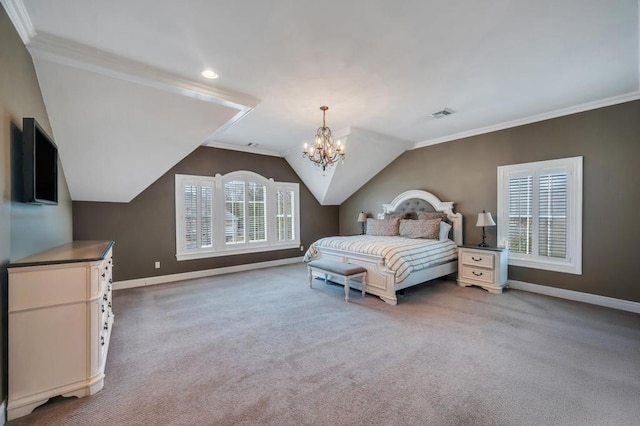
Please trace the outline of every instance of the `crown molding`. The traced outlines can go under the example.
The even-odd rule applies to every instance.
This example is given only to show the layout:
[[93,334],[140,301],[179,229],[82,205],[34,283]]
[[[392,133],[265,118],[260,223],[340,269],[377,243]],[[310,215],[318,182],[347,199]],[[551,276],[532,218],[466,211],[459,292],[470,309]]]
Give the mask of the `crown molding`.
[[205,85],[148,65],[135,61],[70,40],[46,33],[39,33],[31,39],[27,46],[32,56],[52,62],[151,87],[156,89],[163,90],[236,109],[247,112],[259,104],[260,100],[252,96],[229,90]]
[[34,27],[22,0],[0,0],[0,2],[3,6],[24,44],[28,44],[32,38],[36,37],[36,32]]
[[625,94],[583,104],[561,109],[519,119],[454,134],[428,140],[416,143],[411,149],[415,149],[423,147],[483,134],[533,123],[560,117],[591,110],[623,103],[640,99],[640,91],[634,91]]

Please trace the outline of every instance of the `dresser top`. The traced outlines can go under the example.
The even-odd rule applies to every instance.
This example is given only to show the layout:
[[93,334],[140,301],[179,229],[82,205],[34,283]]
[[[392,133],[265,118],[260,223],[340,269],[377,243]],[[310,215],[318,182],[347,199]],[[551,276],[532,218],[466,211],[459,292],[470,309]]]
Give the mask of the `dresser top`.
[[96,261],[103,260],[114,243],[113,241],[73,241],[39,253],[31,256],[20,259],[8,265],[9,268],[41,265]]

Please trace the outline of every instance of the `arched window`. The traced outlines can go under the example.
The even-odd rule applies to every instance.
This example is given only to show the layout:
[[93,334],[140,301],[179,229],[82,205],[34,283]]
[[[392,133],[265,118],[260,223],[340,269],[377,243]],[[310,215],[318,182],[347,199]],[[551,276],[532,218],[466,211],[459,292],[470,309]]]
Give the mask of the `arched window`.
[[297,183],[276,182],[253,172],[245,171],[236,171],[223,176],[218,174],[214,177],[185,175],[176,175],[176,255],[178,260],[182,260],[292,248],[300,246],[299,225],[299,187]]

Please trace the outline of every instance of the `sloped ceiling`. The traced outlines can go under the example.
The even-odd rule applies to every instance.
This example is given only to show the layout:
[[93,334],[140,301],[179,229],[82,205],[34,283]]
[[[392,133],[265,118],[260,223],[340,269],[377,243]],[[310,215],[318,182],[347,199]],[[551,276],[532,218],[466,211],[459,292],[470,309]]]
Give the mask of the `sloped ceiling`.
[[[339,204],[405,150],[593,108],[640,98],[638,0],[606,0],[442,2],[426,0],[351,2],[328,0],[320,2],[293,2],[285,0],[240,2],[210,1],[157,2],[151,0],[92,2],[73,0],[0,0],[31,53],[74,200],[128,201],[201,143],[285,157],[322,204]],[[301,145],[310,141],[322,119],[320,105],[329,105],[327,124],[335,131],[342,128],[347,151],[346,162],[324,172],[301,159]],[[213,83],[198,76],[201,69],[211,67],[221,75]],[[447,107],[455,114],[436,121],[429,114]]]
[[[42,91],[53,127],[55,140],[59,141],[59,153],[73,200],[125,202],[129,201],[198,146],[212,133],[234,117],[238,110],[134,83],[51,62],[37,58],[36,66]],[[68,85],[69,78],[73,80],[73,86]]]

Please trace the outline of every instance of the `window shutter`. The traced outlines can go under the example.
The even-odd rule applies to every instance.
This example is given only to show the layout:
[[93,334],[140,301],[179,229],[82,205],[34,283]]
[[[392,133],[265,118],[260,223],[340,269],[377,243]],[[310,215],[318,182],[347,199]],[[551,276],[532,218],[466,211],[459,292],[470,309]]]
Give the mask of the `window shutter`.
[[194,249],[198,248],[198,240],[197,242],[198,231],[197,220],[198,222],[197,201],[197,185],[185,184],[183,188],[184,204],[184,228],[183,226],[184,232],[183,238],[185,249]]
[[508,202],[509,216],[508,235],[509,247],[512,252],[527,254],[531,253],[532,247],[533,191],[533,176],[522,176],[520,177],[514,177],[509,179],[509,193]]
[[539,179],[539,203],[538,254],[541,256],[561,258],[566,258],[567,252],[567,215],[568,177],[567,173],[559,173],[553,174],[541,175]]
[[200,193],[200,247],[204,247],[208,248],[213,246],[213,186],[200,186]]
[[266,241],[266,188],[265,186],[255,182],[248,182],[248,204],[249,242],[257,242]]
[[277,190],[277,234],[279,242],[295,240],[294,225],[294,191],[290,190]]
[[245,195],[245,188],[244,181],[230,181],[224,184],[225,204],[225,240],[226,244],[237,244],[245,242],[245,228],[244,217]]
[[195,182],[185,182],[182,187],[183,203],[183,218],[182,235],[183,247],[188,250],[212,247],[213,237],[213,184]]

